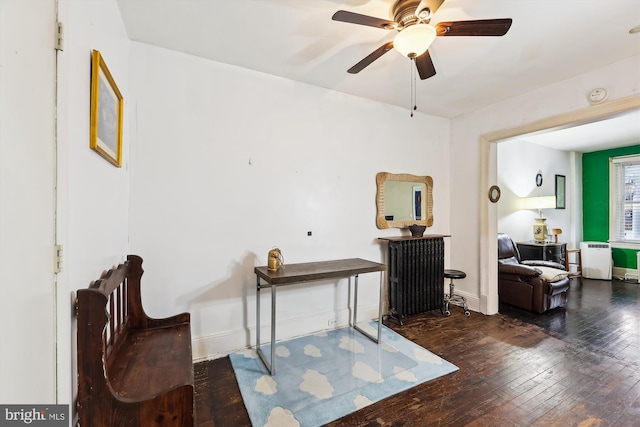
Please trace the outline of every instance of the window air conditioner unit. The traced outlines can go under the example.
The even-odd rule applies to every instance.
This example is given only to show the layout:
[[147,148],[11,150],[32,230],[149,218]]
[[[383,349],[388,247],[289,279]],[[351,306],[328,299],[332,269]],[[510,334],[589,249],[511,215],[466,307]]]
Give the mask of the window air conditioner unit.
[[582,242],[580,245],[582,260],[582,273],[584,278],[612,280],[612,258],[611,245],[606,242]]

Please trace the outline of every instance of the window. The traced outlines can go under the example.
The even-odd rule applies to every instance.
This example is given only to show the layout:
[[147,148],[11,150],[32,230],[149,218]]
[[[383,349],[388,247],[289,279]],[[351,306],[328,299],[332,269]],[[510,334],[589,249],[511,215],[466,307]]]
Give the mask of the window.
[[640,155],[632,155],[634,156],[615,157],[610,160],[610,240],[613,242],[635,244],[640,244]]

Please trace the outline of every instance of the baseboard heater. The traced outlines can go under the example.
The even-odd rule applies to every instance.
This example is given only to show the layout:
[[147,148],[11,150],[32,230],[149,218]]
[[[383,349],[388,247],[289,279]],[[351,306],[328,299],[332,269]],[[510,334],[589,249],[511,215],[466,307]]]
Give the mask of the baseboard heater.
[[388,285],[389,311],[387,316],[402,324],[402,320],[408,316],[414,315],[441,308],[444,296],[444,241],[443,236],[424,236],[424,238],[381,238],[389,242],[388,255]]

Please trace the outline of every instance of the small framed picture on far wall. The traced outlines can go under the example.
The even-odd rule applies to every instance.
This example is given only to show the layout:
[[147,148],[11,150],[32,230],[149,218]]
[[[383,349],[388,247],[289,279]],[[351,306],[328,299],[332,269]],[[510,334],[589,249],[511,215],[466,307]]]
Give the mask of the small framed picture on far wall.
[[564,175],[555,175],[555,185],[556,205],[556,209],[566,209],[566,179]]

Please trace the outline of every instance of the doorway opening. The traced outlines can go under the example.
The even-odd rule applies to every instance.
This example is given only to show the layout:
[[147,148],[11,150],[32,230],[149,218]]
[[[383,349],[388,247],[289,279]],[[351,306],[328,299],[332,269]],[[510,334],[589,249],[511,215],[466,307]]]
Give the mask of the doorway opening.
[[[639,94],[578,110],[543,119],[514,128],[505,129],[480,136],[481,150],[481,166],[480,193],[485,195],[492,184],[497,183],[497,144],[501,141],[528,134],[544,133],[598,121],[626,113],[633,110],[640,109],[640,94]],[[486,314],[497,314],[499,305],[498,294],[497,249],[497,207],[485,197],[480,197],[481,226],[480,255],[480,290],[481,310]]]

